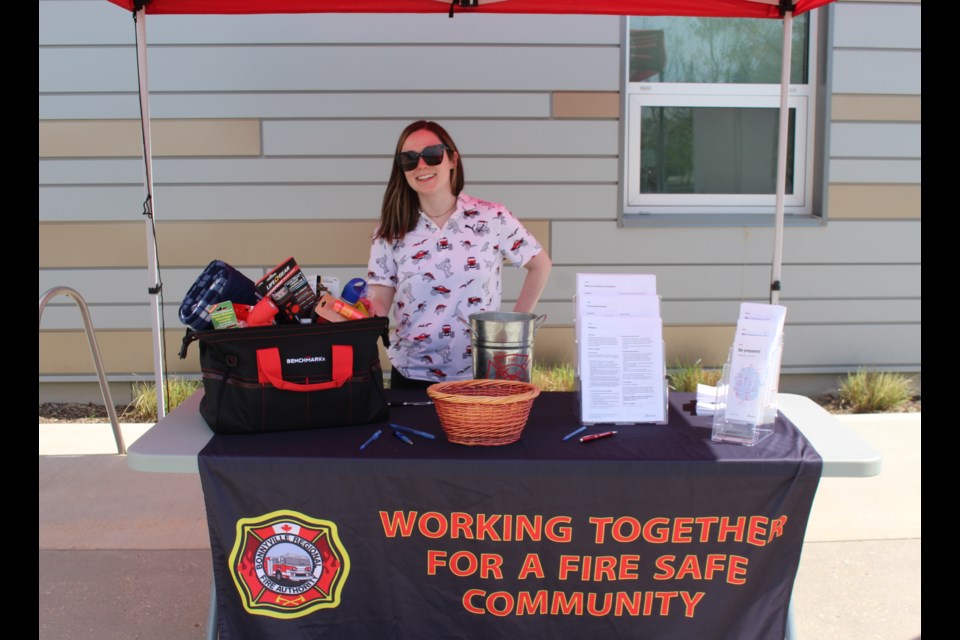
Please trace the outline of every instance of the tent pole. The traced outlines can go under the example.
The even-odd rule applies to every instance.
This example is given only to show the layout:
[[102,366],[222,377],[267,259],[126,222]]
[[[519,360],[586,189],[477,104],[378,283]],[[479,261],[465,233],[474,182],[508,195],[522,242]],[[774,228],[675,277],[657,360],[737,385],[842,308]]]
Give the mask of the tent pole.
[[787,155],[789,128],[789,109],[788,100],[789,96],[792,47],[793,11],[784,11],[783,24],[783,31],[780,108],[779,115],[779,129],[777,159],[774,239],[770,293],[770,304],[778,304],[781,289],[782,251],[784,227],[784,207],[786,183]]
[[147,70],[145,9],[141,7],[135,14],[139,98],[140,103],[143,149],[145,164],[145,185],[146,195],[144,208],[147,248],[149,294],[150,292],[154,372],[156,390],[158,419],[163,418],[166,414],[163,336],[161,332],[160,278],[156,247],[154,209],[151,122],[148,87]]

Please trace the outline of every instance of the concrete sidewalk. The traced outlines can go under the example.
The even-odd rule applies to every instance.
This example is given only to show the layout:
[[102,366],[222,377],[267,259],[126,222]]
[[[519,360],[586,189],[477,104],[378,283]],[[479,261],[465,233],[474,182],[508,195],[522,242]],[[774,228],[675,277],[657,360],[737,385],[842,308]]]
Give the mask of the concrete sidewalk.
[[[39,638],[82,640],[186,640],[204,638],[211,577],[209,544],[203,500],[198,475],[140,473],[128,469],[125,458],[116,455],[110,425],[40,424],[39,455],[40,595]],[[840,639],[909,640],[920,637],[921,476],[920,413],[837,417],[881,452],[884,470],[877,478],[826,478],[821,481],[808,528],[794,598],[800,640]],[[122,425],[128,446],[150,425]]]

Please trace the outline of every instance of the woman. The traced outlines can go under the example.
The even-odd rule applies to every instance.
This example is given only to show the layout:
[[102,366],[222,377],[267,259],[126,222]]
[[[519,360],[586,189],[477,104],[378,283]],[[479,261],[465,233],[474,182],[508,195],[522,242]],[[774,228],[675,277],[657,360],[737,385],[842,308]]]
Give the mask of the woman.
[[514,311],[532,312],[544,288],[552,265],[549,257],[536,240],[505,207],[500,204],[482,201],[463,194],[464,172],[458,149],[449,134],[435,122],[419,121],[408,125],[400,135],[391,174],[384,197],[379,227],[374,235],[368,270],[369,295],[376,315],[386,316],[393,307],[397,333],[388,353],[393,365],[392,387],[425,387],[435,382],[472,378],[471,336],[467,317],[476,312],[499,310],[501,299],[501,265],[505,261],[528,270]]

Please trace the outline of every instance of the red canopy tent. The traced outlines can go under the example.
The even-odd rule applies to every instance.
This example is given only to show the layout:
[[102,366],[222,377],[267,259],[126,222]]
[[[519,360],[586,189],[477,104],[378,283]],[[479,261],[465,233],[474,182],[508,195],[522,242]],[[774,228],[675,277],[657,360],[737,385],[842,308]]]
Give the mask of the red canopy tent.
[[775,304],[779,299],[782,256],[788,120],[789,110],[787,105],[793,17],[829,3],[834,0],[657,0],[107,0],[134,13],[136,18],[137,46],[144,152],[146,163],[146,197],[148,260],[151,282],[155,370],[159,418],[165,414],[163,340],[160,331],[159,276],[152,224],[154,215],[151,140],[146,58],[145,14],[270,14],[293,13],[447,13],[452,17],[457,13],[640,15],[784,19],[783,51],[775,215],[775,227],[770,294],[770,301]]
[[145,8],[147,14],[267,14],[290,13],[440,13],[450,10],[489,13],[538,14],[652,15],[715,17],[782,18],[784,10],[799,15],[828,3],[833,0],[799,0],[794,3],[771,0],[452,0],[318,0],[150,0],[142,3],[129,0],[108,0],[113,3],[132,11]]

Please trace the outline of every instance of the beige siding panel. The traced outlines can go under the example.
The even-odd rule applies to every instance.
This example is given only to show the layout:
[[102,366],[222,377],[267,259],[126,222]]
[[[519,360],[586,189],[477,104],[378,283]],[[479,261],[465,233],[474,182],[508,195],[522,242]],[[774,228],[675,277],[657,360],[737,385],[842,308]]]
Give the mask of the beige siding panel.
[[536,238],[548,255],[550,255],[550,222],[545,220],[523,220],[524,227]]
[[[127,375],[140,372],[152,378],[153,366],[153,346],[151,330],[138,331],[97,331],[97,340],[104,367],[108,374]],[[84,331],[54,331],[40,333],[39,344],[39,375],[59,375],[90,374],[95,372],[87,340]],[[185,360],[180,360],[176,355],[180,348],[184,332],[180,327],[165,333],[168,370],[172,373],[199,373],[199,350],[194,344]]]
[[575,361],[574,346],[574,331],[572,327],[543,327],[536,332],[534,343],[534,358],[536,362],[553,365],[563,363],[571,364]]
[[79,223],[39,223],[39,268],[78,267],[146,267],[146,239],[143,222]]
[[[178,266],[206,264],[215,254],[231,264],[254,264],[273,266],[291,255],[302,265],[354,265],[365,268],[369,257],[371,236],[376,224],[375,220],[346,222],[305,221],[208,223],[174,223],[158,226],[161,245],[164,249],[164,260],[167,265]],[[549,247],[549,222],[529,220],[524,223],[535,236]]]
[[[300,222],[235,222],[223,223],[157,222],[157,230],[163,267],[204,266],[217,257],[233,265],[251,265],[274,266],[290,255],[303,264],[356,265],[365,267],[369,254],[370,236],[376,224],[375,220],[351,222],[304,221]],[[40,268],[75,267],[123,267],[146,266],[145,236],[142,224],[128,223],[83,223],[79,224],[40,224]]]
[[[259,120],[154,120],[152,126],[153,155],[158,156],[248,156],[260,154],[260,135]],[[66,157],[95,157],[142,156],[140,121],[117,120],[68,121],[40,121],[39,126],[39,154],[41,158]]]
[[842,185],[834,184],[829,186],[828,197],[828,210],[830,220],[851,219],[921,219],[921,185]]
[[375,220],[349,222],[301,221],[209,223],[195,223],[181,222],[158,226],[164,260],[167,264],[178,266],[205,264],[215,256],[232,264],[257,264],[274,266],[291,255],[301,264],[335,264],[365,266],[369,257],[371,235],[376,224]]
[[717,326],[670,326],[664,327],[664,340],[666,344],[666,365],[670,366],[677,361],[684,362],[694,362],[699,359],[704,366],[713,367],[720,366],[726,361],[735,331],[735,325],[719,325]]
[[[291,255],[302,265],[349,265],[365,267],[369,257],[371,235],[376,225],[375,220],[345,222],[309,221],[202,223],[178,222],[157,222],[157,230],[162,267],[202,267],[217,257],[235,266],[254,265],[272,267]],[[39,225],[40,268],[133,267],[146,266],[146,250],[143,224],[133,223],[52,223]],[[525,219],[524,224],[549,252],[550,230],[549,221]]]
[[554,92],[552,104],[553,117],[558,119],[569,118],[620,118],[620,102],[619,93],[615,92]]
[[260,138],[260,124],[258,120],[193,120],[157,121],[153,126],[153,142],[156,156],[221,156],[246,156],[259,155],[261,151]]
[[39,126],[39,154],[40,158],[63,157],[85,157],[130,156],[142,155],[142,147],[139,121],[104,121],[40,121]]
[[832,96],[831,117],[832,121],[880,121],[921,122],[921,96],[849,95],[835,94]]

